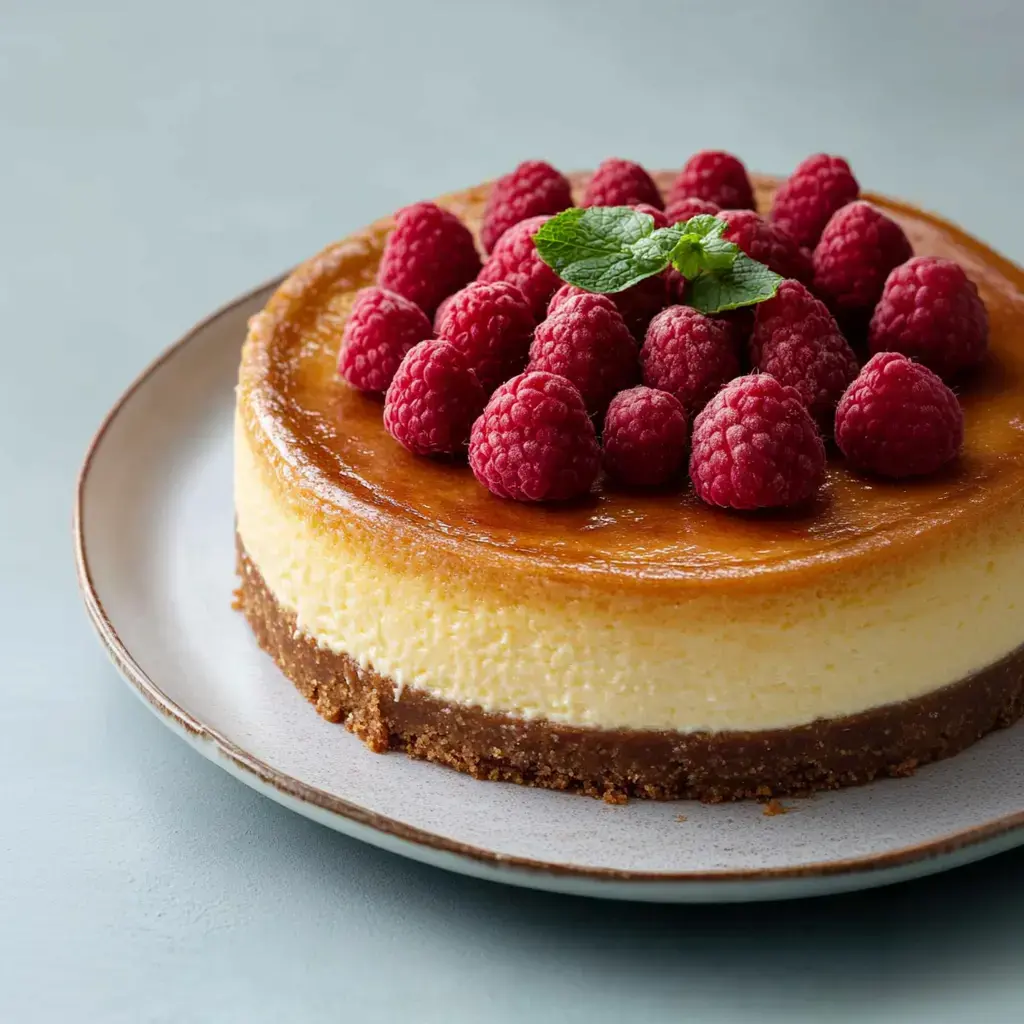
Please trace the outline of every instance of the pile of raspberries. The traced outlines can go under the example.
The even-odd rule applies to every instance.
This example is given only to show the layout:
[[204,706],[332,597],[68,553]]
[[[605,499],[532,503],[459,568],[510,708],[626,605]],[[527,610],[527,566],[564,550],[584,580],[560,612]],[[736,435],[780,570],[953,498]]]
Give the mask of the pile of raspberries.
[[384,428],[402,445],[419,456],[465,457],[479,482],[497,496],[522,501],[560,501],[588,495],[602,474],[613,487],[667,486],[687,469],[697,496],[711,505],[742,510],[799,505],[813,498],[825,478],[826,444],[833,442],[854,470],[895,479],[933,473],[958,455],[963,439],[963,413],[950,386],[983,361],[988,345],[988,316],[975,285],[955,261],[916,256],[900,224],[859,196],[859,186],[845,159],[823,154],[810,157],[777,189],[770,212],[760,215],[745,166],[731,154],[706,150],[690,158],[665,197],[639,164],[613,158],[602,163],[586,186],[580,205],[633,206],[664,227],[706,212],[727,221],[726,239],[785,278],[773,299],[719,316],[701,314],[683,302],[685,282],[673,269],[614,295],[593,294],[561,281],[535,250],[533,235],[550,216],[573,205],[570,182],[547,162],[527,161],[492,185],[478,241],[452,213],[426,201],[399,210],[380,263],[377,286],[359,292],[346,324],[339,355],[339,375],[356,389],[384,395]]

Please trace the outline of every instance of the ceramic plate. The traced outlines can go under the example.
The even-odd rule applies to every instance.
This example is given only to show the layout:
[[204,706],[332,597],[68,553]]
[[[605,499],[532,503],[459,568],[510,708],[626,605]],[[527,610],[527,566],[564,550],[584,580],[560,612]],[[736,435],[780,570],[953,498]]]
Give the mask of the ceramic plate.
[[870,786],[784,802],[788,813],[767,816],[757,803],[712,806],[635,801],[620,807],[581,797],[476,780],[399,754],[375,755],[341,727],[322,721],[256,645],[241,615],[233,610],[232,420],[236,371],[247,318],[265,303],[273,283],[234,302],[202,323],[149,368],[115,406],[93,441],[80,477],[75,518],[78,570],[86,604],[101,639],[127,681],[177,734],[242,781],[300,813],[369,843],[448,869],[517,885],[604,897],[686,902],[783,898],[869,887],[953,867],[1024,842],[1024,725],[997,733],[956,758],[924,769],[910,779],[880,781]]

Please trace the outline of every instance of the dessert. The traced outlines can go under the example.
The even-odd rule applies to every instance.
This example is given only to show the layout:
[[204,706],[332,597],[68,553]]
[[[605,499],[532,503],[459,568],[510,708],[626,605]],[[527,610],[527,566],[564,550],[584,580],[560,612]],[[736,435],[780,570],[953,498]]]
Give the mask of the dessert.
[[[750,310],[669,314],[665,321],[715,317],[728,331],[700,323],[702,345],[734,338],[737,371],[700,411],[664,397],[667,379],[645,380],[639,344],[635,377],[617,367],[611,403],[594,347],[565,352],[577,324],[549,323],[548,300],[576,273],[569,264],[559,272],[537,255],[560,215],[551,173],[538,175],[555,199],[536,202],[510,186],[491,219],[524,216],[491,240],[479,282],[513,284],[538,322],[548,320],[533,369],[519,330],[494,393],[467,383],[475,353],[502,354],[466,332],[403,351],[385,401],[421,450],[442,442],[442,456],[415,455],[387,432],[378,374],[364,393],[338,376],[339,352],[359,290],[376,286],[383,255],[389,288],[414,288],[426,319],[473,275],[474,263],[451,220],[428,211],[428,245],[453,252],[442,287],[386,253],[392,218],[333,245],[296,270],[252,321],[242,356],[237,402],[235,493],[242,608],[259,642],[322,716],[344,724],[376,751],[401,750],[478,776],[599,795],[720,800],[799,793],[897,775],[958,751],[1024,711],[1024,273],[955,227],[903,204],[880,198],[804,213],[790,188],[785,216],[828,236],[811,276],[799,247],[785,250],[804,283],[789,284],[795,319],[781,321],[778,280]],[[878,420],[863,410],[902,408],[890,387],[914,388],[885,337],[934,346],[938,330],[910,338],[896,315],[913,280],[886,285],[904,239],[915,255],[959,263],[987,308],[987,345],[969,337],[954,359],[956,396],[930,371],[922,409],[938,456],[918,462],[914,417]],[[707,218],[660,274],[696,306],[713,292],[710,270],[727,224],[776,257],[790,239],[783,227],[697,208]],[[686,173],[652,175],[665,199],[753,206],[767,214],[778,181],[757,176],[747,204],[742,163],[720,154],[689,161]],[[550,317],[574,317],[576,304],[624,351],[630,334],[613,323],[617,303],[565,294]],[[849,364],[849,350],[867,361],[867,336],[841,335],[829,317],[852,310],[870,320],[872,302],[886,304],[870,336],[884,350],[863,368]],[[490,192],[485,185],[445,197],[439,205],[479,237]],[[871,252],[863,226],[884,216],[884,247]],[[821,340],[831,359],[823,377],[803,349]],[[575,203],[584,201],[588,175],[570,176]],[[571,373],[594,385],[589,409]],[[635,211],[642,231],[660,230],[650,215]],[[976,308],[958,299],[965,320],[977,326]],[[638,462],[635,481],[622,466],[623,452]],[[414,217],[398,216],[409,238],[419,230]],[[610,447],[603,454],[599,429],[608,421]],[[835,403],[838,446],[827,438]],[[650,437],[631,417],[652,416]],[[768,359],[785,381],[757,370]],[[367,359],[388,354],[366,343]]]

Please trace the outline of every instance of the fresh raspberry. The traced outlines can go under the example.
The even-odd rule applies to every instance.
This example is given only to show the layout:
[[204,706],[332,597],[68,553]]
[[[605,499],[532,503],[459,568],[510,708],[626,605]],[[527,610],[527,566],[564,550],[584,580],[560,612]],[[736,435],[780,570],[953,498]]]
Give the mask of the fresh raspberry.
[[640,355],[644,385],[674,394],[691,416],[700,411],[720,387],[739,373],[740,368],[732,338],[726,325],[688,306],[676,305],[663,310],[651,321]]
[[571,382],[560,376],[544,372],[526,372],[503,384],[495,391],[483,412],[473,425],[469,448],[470,465],[477,480],[496,495],[521,501],[544,501],[565,500],[586,494],[595,482],[600,468],[600,453],[594,428],[579,392]]
[[387,239],[378,269],[378,284],[415,302],[431,318],[442,300],[472,280],[480,269],[480,259],[471,233],[455,215],[429,202],[420,202],[399,210],[395,216],[396,226]]
[[540,215],[557,213],[573,205],[570,183],[566,177],[545,161],[533,160],[520,163],[513,171],[495,181],[491,188],[485,208],[481,233],[481,241],[486,252],[490,253],[501,236],[508,228],[528,218]]
[[522,371],[526,363],[535,323],[528,303],[517,287],[504,281],[486,284],[473,283],[447,300],[445,315],[439,326],[438,335],[456,347],[467,360],[487,394],[504,381]]
[[781,383],[795,388],[824,432],[832,431],[836,404],[858,372],[857,358],[826,306],[797,281],[789,280],[782,282],[776,296],[756,306],[755,324],[750,344],[751,351],[757,354],[756,368],[773,376]]
[[870,352],[896,351],[916,359],[948,381],[976,365],[984,358],[988,344],[988,315],[976,286],[957,262],[937,257],[915,257],[892,270],[887,279],[869,327]]
[[742,510],[799,505],[813,496],[823,482],[826,462],[824,443],[798,392],[767,374],[756,374],[734,379],[716,395],[695,420],[692,433],[690,475],[698,496],[708,504]]
[[894,478],[931,474],[956,456],[962,446],[964,429],[963,412],[953,392],[928,368],[897,352],[882,352],[871,358],[840,400],[835,416],[835,437],[841,451],[855,468]]
[[604,422],[603,432],[604,466],[611,477],[625,484],[635,486],[654,486],[665,483],[677,473],[684,463],[688,438],[688,425],[685,411],[679,400],[667,392],[643,386],[639,386],[619,393],[610,403]]
[[857,199],[860,186],[843,157],[816,154],[804,160],[775,193],[770,218],[773,223],[784,230],[801,246],[814,248],[831,216],[840,208]]
[[722,209],[756,209],[752,187],[745,167],[741,161],[729,153],[709,150],[696,153],[688,160],[671,186],[668,199],[670,205],[684,198],[699,198],[716,204]]
[[813,253],[814,289],[836,310],[859,310],[873,307],[881,295],[886,278],[890,271],[913,256],[911,244],[898,224],[866,201],[854,201],[839,209],[829,220]]
[[562,283],[556,274],[540,257],[533,242],[533,236],[549,218],[545,215],[526,219],[508,229],[501,237],[480,271],[477,280],[482,283],[506,281],[516,286],[524,295],[536,320],[543,319],[548,301]]
[[465,358],[450,344],[442,340],[419,342],[404,358],[386,394],[383,418],[385,429],[402,445],[417,455],[455,454],[465,449],[473,422],[484,406],[487,397]]
[[592,293],[569,283],[564,283],[555,293],[550,300],[547,309],[547,316],[550,317],[567,306],[575,307],[577,303],[569,301],[583,297],[587,297],[582,305],[587,306],[595,302],[612,311],[617,311],[612,294]]
[[[669,299],[667,280],[661,274],[644,279],[623,291],[603,296],[617,309],[633,336],[642,343],[648,325],[653,317],[665,307]],[[556,311],[566,299],[574,295],[591,294],[573,285],[563,285],[552,298],[548,306],[548,316]]]
[[536,327],[530,351],[529,372],[543,371],[565,377],[578,389],[590,415],[602,416],[616,393],[635,384],[639,377],[638,350],[636,342],[618,311],[609,311],[603,296],[581,296],[565,300],[559,309]]
[[635,204],[630,204],[635,211],[646,214],[652,217],[654,221],[654,228],[659,229],[669,226],[669,222],[664,211],[659,208],[646,203],[637,203]]
[[369,287],[358,292],[343,331],[338,360],[338,374],[352,386],[362,391],[382,393],[387,389],[405,354],[416,344],[433,336],[430,322],[419,306],[402,296],[378,287]]
[[670,203],[666,209],[666,217],[669,225],[684,223],[693,217],[699,215],[717,215],[721,208],[716,203],[696,197],[682,197]]
[[725,209],[716,214],[719,218],[727,221],[728,225],[722,236],[733,242],[749,257],[765,265],[783,277],[795,279],[804,283],[810,283],[813,273],[810,258],[788,235],[751,210],[741,209]]
[[660,210],[664,208],[664,202],[656,185],[647,171],[640,164],[617,158],[611,158],[602,162],[595,171],[587,185],[581,205],[585,207],[598,206],[628,206],[641,203],[650,205]]

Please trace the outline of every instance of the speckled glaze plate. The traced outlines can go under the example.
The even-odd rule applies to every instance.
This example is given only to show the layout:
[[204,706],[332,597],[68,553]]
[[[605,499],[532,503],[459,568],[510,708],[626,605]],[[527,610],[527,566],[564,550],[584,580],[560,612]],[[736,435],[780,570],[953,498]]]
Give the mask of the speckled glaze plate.
[[75,524],[78,573],[86,604],[100,638],[126,680],[173,731],[242,781],[291,809],[359,839],[445,869],[524,886],[599,897],[682,902],[734,901],[799,897],[876,886],[951,868],[1024,843],[1024,724],[991,736],[954,759],[923,769],[914,777],[784,803],[787,812],[769,815],[756,803],[712,806],[636,801],[620,807],[581,797],[476,780],[401,755],[374,755],[341,727],[322,721],[256,645],[242,616],[233,610],[232,449],[233,388],[247,319],[265,303],[276,281],[239,299],[204,321],[145,371],[110,413],[89,449],[79,480]]

